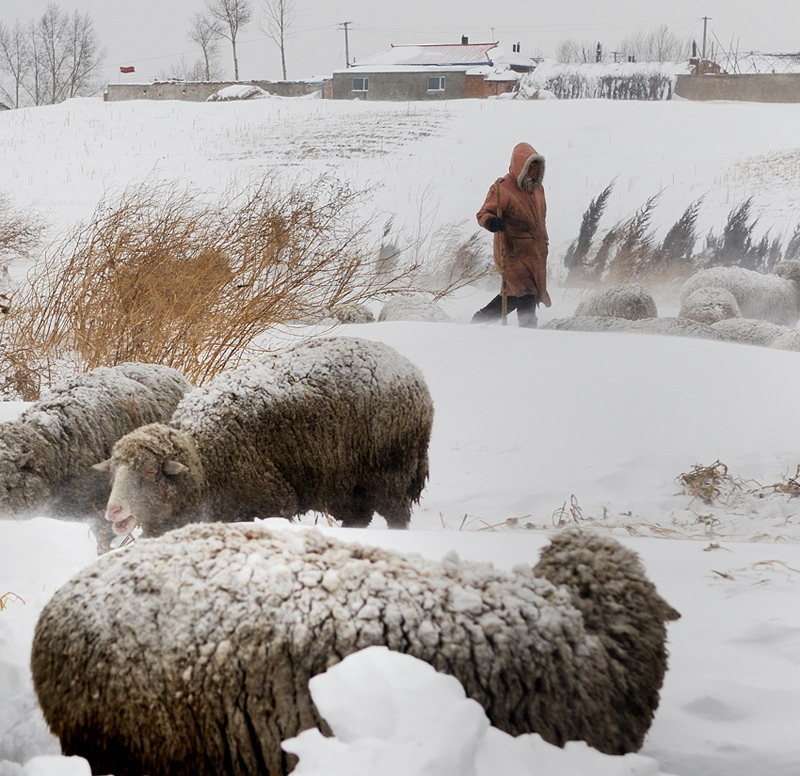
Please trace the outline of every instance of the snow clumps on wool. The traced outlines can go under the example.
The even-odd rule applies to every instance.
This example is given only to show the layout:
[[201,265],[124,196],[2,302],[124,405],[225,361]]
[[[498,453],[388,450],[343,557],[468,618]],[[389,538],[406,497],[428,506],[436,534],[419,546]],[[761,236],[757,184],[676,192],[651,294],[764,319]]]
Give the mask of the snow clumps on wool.
[[692,292],[701,287],[714,287],[727,289],[733,295],[743,318],[765,320],[779,325],[794,326],[800,316],[800,261],[786,261],[775,266],[775,274],[764,274],[739,267],[714,267],[701,270],[690,277],[684,284],[680,292],[681,305]]
[[736,299],[731,292],[724,288],[711,286],[705,286],[696,289],[684,297],[681,303],[679,316],[691,319],[701,323],[711,325],[723,320],[742,317]]
[[410,321],[433,322],[446,322],[450,320],[448,316],[437,302],[430,298],[421,294],[398,295],[391,298],[383,307],[379,315],[379,321]]
[[786,327],[760,319],[732,318],[712,324],[712,328],[725,340],[731,342],[769,347],[776,338],[783,333],[791,330]]
[[590,316],[576,316],[568,318],[552,319],[541,328],[553,330],[594,332],[618,332],[652,334],[675,336],[694,337],[715,340],[721,340],[722,336],[714,330],[711,326],[694,321],[688,318],[678,317],[649,318],[634,321],[621,318]]
[[415,657],[460,680],[468,696],[483,706],[491,724],[512,735],[535,732],[554,745],[580,739],[607,754],[621,754],[639,749],[653,718],[667,665],[666,622],[680,617],[651,584],[637,556],[614,539],[575,529],[557,533],[535,567],[519,566],[510,573],[448,555],[440,561],[342,541],[312,529],[255,524],[196,524],[132,545],[83,569],[56,593],[40,614],[32,646],[32,677],[43,714],[66,754],[86,757],[95,773],[166,775],[180,771],[204,776],[286,773],[291,765],[280,743],[308,728],[325,726],[309,694],[309,680],[350,654],[371,646],[383,646]]
[[574,315],[580,317],[611,317],[632,320],[637,320],[657,317],[657,306],[650,292],[643,286],[636,284],[617,284],[606,289],[595,292],[577,306]]
[[[26,409],[18,419],[0,424],[0,514],[21,516],[44,513],[75,520],[94,520],[108,499],[110,488],[107,477],[92,470],[92,465],[109,455],[116,441],[142,424],[168,419],[191,386],[180,373],[170,368],[152,364],[126,363],[113,367],[100,367],[56,386],[49,394]],[[112,535],[99,519],[94,527],[99,543],[106,543]]]
[[169,423],[146,425],[118,441],[110,458],[95,467],[112,473],[113,486],[105,514],[118,534],[128,533],[139,524],[145,536],[155,536],[190,522],[250,520],[255,517],[290,517],[313,510],[326,512],[347,526],[367,526],[377,511],[392,528],[406,528],[428,476],[428,449],[434,406],[420,369],[388,345],[351,337],[311,339],[281,352],[268,354],[223,375],[189,393],[179,404]]

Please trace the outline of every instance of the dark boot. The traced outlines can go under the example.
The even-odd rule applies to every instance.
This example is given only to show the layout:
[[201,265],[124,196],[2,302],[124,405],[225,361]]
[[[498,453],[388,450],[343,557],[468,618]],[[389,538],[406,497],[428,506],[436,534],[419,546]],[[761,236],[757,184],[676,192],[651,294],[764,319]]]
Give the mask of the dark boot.
[[489,323],[502,320],[502,296],[498,295],[493,299],[484,307],[475,313],[471,320],[471,323]]
[[527,296],[517,297],[517,303],[516,307],[517,311],[518,323],[519,327],[532,328],[537,328],[537,320],[536,311],[538,304],[538,298],[534,295],[525,295]]

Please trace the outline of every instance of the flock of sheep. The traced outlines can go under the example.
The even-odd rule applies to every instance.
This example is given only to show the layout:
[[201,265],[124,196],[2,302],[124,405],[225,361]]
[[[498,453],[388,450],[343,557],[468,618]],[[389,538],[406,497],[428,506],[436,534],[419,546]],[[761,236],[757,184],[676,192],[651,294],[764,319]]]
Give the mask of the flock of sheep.
[[619,284],[594,293],[577,306],[573,317],[550,320],[543,328],[563,330],[643,332],[689,336],[800,351],[800,330],[794,327],[800,317],[800,261],[785,261],[777,265],[774,274],[764,274],[738,267],[716,267],[699,271],[686,281],[680,291],[680,309],[677,317],[659,317],[653,297],[646,288],[638,284]]
[[[0,514],[45,514],[90,522],[102,556],[58,590],[38,619],[32,650],[32,674],[40,705],[65,754],[85,756],[96,774],[282,774],[294,767],[280,743],[311,726],[325,727],[309,697],[308,680],[352,652],[378,644],[419,658],[460,679],[468,695],[483,705],[492,724],[514,735],[535,732],[557,745],[576,738],[612,755],[638,750],[653,718],[667,665],[666,623],[680,615],[659,596],[635,555],[615,540],[582,530],[561,530],[534,565],[508,573],[448,556],[439,562],[324,537],[316,530],[277,529],[247,520],[322,511],[349,526],[366,526],[378,512],[391,528],[405,528],[426,482],[434,404],[418,367],[385,344],[346,336],[310,340],[224,373],[208,385],[193,389],[175,370],[141,363],[101,368],[66,383],[0,428]],[[800,262],[785,262],[772,277],[733,268],[703,271],[685,283],[679,317],[659,319],[651,295],[639,285],[615,286],[584,301],[573,317],[549,322],[548,328],[675,333],[800,349],[794,325],[800,315]],[[114,535],[127,535],[138,525],[144,538],[118,552],[107,552]],[[340,318],[360,318],[353,309]]]

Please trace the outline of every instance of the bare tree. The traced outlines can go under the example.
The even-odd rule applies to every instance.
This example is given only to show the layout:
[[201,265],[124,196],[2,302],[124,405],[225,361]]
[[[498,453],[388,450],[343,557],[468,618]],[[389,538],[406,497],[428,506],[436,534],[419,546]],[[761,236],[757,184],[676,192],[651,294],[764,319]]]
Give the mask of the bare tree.
[[204,65],[204,80],[209,81],[219,77],[218,66],[216,60],[217,49],[215,44],[222,35],[221,22],[217,19],[207,14],[195,13],[188,34],[190,39],[200,47]]
[[587,63],[596,61],[597,43],[592,41],[582,41],[571,39],[567,39],[560,41],[556,48],[556,61],[560,63]]
[[14,108],[20,107],[21,93],[23,89],[23,83],[31,67],[31,53],[28,32],[17,20],[13,27],[9,28],[0,23],[0,72],[6,73],[11,81],[10,91],[0,83],[0,90],[11,103]]
[[295,13],[294,0],[267,0],[264,6],[265,20],[262,29],[277,45],[280,51],[282,71],[282,79],[287,81],[286,58],[286,40],[291,37],[291,30],[295,21]]
[[211,17],[220,23],[220,35],[231,42],[234,67],[234,79],[239,81],[239,71],[237,49],[237,39],[240,29],[252,21],[253,15],[252,3],[248,0],[206,0],[206,7]]
[[627,60],[632,56],[636,61],[645,62],[670,62],[681,61],[688,58],[691,43],[689,39],[683,39],[679,36],[666,25],[661,25],[650,30],[639,30],[621,41],[617,48]]
[[180,60],[171,62],[168,66],[159,72],[157,79],[162,81],[173,80],[192,82],[202,81],[211,79],[204,78],[205,69],[205,65],[203,60],[199,58],[189,64],[183,56]]
[[91,17],[76,11],[69,15],[64,12],[52,2],[40,18],[30,23],[26,29],[28,58],[26,71],[20,83],[35,105],[53,104],[75,96],[85,96],[94,93],[98,86],[97,75],[105,55],[104,51],[100,50]]

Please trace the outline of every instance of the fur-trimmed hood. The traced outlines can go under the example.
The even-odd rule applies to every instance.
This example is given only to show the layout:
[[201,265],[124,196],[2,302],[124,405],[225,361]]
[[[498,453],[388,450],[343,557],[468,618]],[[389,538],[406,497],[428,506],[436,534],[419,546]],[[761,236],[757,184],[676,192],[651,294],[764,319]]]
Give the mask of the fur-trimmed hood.
[[[522,190],[530,190],[542,184],[545,170],[545,158],[540,154],[528,143],[523,142],[516,145],[513,150],[509,167],[509,171],[514,178],[518,187]],[[530,167],[534,162],[538,162],[538,174],[532,179],[532,185],[525,186],[525,180],[528,175]]]

